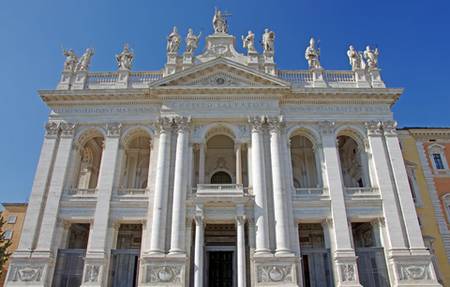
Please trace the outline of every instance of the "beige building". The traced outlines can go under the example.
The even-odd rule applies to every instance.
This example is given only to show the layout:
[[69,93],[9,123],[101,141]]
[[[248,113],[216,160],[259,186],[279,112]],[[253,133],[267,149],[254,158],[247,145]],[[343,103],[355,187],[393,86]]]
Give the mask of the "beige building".
[[[24,220],[27,208],[27,203],[2,203],[4,210],[0,212],[5,221],[4,229],[5,233],[5,239],[9,239],[12,243],[10,247],[8,248],[8,252],[12,253],[17,249],[21,235]],[[0,286],[3,286],[8,268],[9,264],[9,260],[3,267],[3,274],[0,280]]]

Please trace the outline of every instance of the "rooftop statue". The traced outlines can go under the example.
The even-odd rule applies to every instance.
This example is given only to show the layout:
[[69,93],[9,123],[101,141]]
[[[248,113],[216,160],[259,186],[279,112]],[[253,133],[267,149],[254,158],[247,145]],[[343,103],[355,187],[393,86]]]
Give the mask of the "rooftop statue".
[[64,50],[63,53],[66,58],[64,64],[64,71],[74,72],[72,71],[74,71],[76,67],[78,62],[78,58],[72,48],[68,50]]
[[268,31],[270,30],[266,28],[264,33],[262,37],[262,43],[264,52],[272,52],[274,51],[274,47],[275,33],[272,31]]
[[89,64],[90,66],[91,59],[94,54],[94,50],[91,48],[87,48],[85,52],[80,58],[76,68],[76,71],[87,71],[89,68]]
[[369,47],[371,46],[367,46],[365,51],[364,52],[364,58],[366,59],[368,67],[371,69],[375,69],[378,68],[378,60],[379,52],[378,48],[375,48],[375,50],[373,50]]
[[188,30],[188,33],[186,37],[186,53],[193,53],[198,46],[199,39],[201,35],[201,31],[198,36],[194,34],[192,29],[190,27]]
[[305,58],[308,62],[308,65],[310,69],[314,69],[321,68],[320,61],[320,48],[316,48],[315,46],[315,42],[314,38],[311,38],[310,41],[310,45],[306,48],[305,53]]
[[131,70],[132,66],[132,62],[134,57],[134,55],[132,51],[130,51],[128,44],[125,44],[123,48],[123,50],[120,54],[116,55],[116,58],[119,70]]
[[255,46],[254,43],[255,34],[251,31],[248,31],[248,33],[246,37],[242,36],[243,45],[244,46],[242,47],[247,49],[249,53],[254,52],[252,53],[256,52]]
[[212,23],[213,23],[214,32],[217,33],[228,33],[227,21],[226,19],[220,10],[216,9],[215,12]]
[[170,53],[177,53],[178,50],[180,45],[181,40],[180,36],[177,31],[177,29],[174,25],[173,30],[167,38],[167,52]]
[[351,65],[352,69],[352,70],[365,69],[366,65],[363,57],[362,52],[358,52],[351,44],[349,47],[349,50],[347,51],[347,55],[349,59],[349,64]]

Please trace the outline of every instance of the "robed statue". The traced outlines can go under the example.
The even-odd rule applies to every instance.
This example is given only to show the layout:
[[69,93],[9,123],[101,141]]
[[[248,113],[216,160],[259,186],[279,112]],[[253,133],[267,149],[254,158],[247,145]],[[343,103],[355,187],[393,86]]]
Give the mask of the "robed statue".
[[123,50],[120,54],[116,55],[116,59],[118,66],[119,70],[131,70],[132,66],[132,63],[134,56],[133,52],[130,50],[128,44],[125,44],[123,48]]
[[179,48],[181,39],[176,27],[175,28],[174,26],[172,31],[167,38],[167,52],[170,53],[177,53],[177,52]]
[[264,33],[262,37],[262,43],[264,52],[272,52],[274,51],[274,47],[275,33],[266,28]]
[[212,23],[213,23],[214,32],[217,33],[228,33],[227,21],[223,14],[220,10],[216,9],[215,12]]
[[320,49],[315,47],[315,42],[314,38],[311,38],[310,41],[310,45],[306,48],[305,53],[305,58],[308,62],[308,65],[310,69],[314,69],[321,68],[320,61]]

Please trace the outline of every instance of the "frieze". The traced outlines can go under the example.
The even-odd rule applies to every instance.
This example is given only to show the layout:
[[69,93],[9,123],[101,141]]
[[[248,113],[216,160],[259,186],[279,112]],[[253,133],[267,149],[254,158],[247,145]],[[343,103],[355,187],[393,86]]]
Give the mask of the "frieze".
[[88,107],[57,107],[53,109],[53,112],[57,114],[99,114],[122,113],[154,113],[159,112],[159,106],[135,106],[131,107],[123,106],[114,106],[108,107],[110,106],[94,107],[90,106]]
[[148,264],[146,272],[145,283],[153,283],[179,284],[183,284],[183,272],[184,268],[183,265],[160,265]]
[[415,265],[403,264],[399,264],[398,267],[398,274],[399,280],[430,280],[431,278],[429,267],[428,265]]
[[293,267],[290,263],[289,265],[257,265],[257,283],[294,283],[294,279],[292,271]]
[[213,110],[215,110],[228,112],[233,111],[245,111],[249,112],[255,110],[263,111],[270,110],[278,110],[278,106],[277,102],[273,101],[256,101],[252,102],[235,100],[236,101],[216,101],[212,102],[188,101],[170,101],[166,103],[168,109],[173,109],[186,111],[199,110],[204,110],[213,112],[217,112]]
[[299,105],[283,105],[281,108],[283,112],[288,113],[340,113],[344,114],[351,113],[364,113],[375,114],[381,113],[383,114],[391,112],[388,105],[334,105],[326,104],[328,105],[314,104],[303,104]]
[[13,265],[9,268],[11,268],[8,279],[8,281],[15,282],[40,282],[43,276],[44,267],[46,267],[43,265]]

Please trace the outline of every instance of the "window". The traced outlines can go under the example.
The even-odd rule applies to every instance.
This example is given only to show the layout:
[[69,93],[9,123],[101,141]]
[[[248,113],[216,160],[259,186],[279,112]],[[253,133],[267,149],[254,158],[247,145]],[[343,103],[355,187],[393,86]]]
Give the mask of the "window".
[[7,223],[9,224],[13,224],[16,223],[17,217],[16,215],[9,215],[7,219]]
[[5,240],[9,240],[12,239],[13,233],[13,231],[11,230],[6,230],[4,233],[4,238]]
[[445,169],[442,159],[441,154],[435,153],[433,154],[433,158],[435,165],[436,169],[442,170]]
[[447,216],[447,220],[450,224],[450,193],[447,193],[443,198],[443,202],[446,210]]

